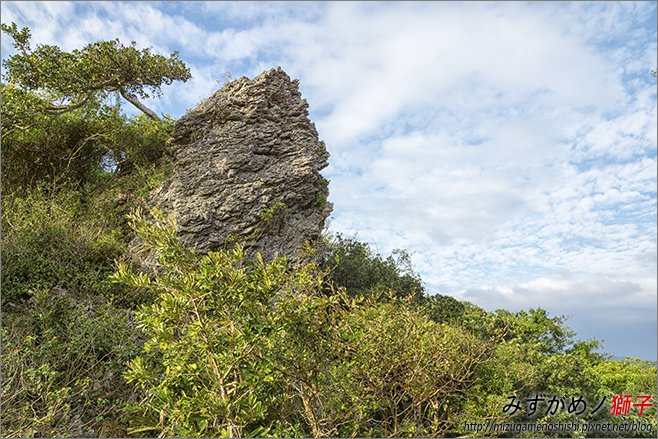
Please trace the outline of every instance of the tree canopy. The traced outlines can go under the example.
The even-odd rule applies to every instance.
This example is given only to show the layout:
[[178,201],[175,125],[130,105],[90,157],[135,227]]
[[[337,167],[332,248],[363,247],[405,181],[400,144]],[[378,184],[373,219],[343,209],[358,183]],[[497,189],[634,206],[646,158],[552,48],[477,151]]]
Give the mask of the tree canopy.
[[[47,182],[52,186],[58,181],[89,182],[103,166],[103,159],[109,160],[119,171],[127,171],[136,160],[157,158],[161,152],[153,149],[154,142],[147,141],[149,151],[145,155],[142,147],[145,143],[134,141],[147,133],[157,134],[157,144],[162,145],[171,125],[169,117],[162,119],[139,100],[162,95],[162,86],[191,78],[189,68],[179,59],[177,53],[166,56],[153,53],[150,48],[138,49],[134,42],[129,46],[124,46],[117,40],[95,42],[67,53],[55,45],[39,44],[34,48],[30,47],[30,29],[2,23],[2,31],[12,37],[16,53],[2,62],[7,71],[2,86],[2,120],[3,160],[2,177],[5,190],[23,189]],[[127,117],[122,113],[119,95],[142,111],[148,120]]]
[[106,93],[115,92],[153,119],[158,119],[157,114],[140,102],[138,98],[147,98],[161,95],[161,86],[170,84],[174,81],[187,81],[191,76],[189,68],[178,58],[178,53],[174,52],[168,57],[152,53],[151,48],[137,49],[135,41],[129,46],[124,46],[118,39],[109,41],[100,41],[88,44],[84,48],[66,52],[54,45],[40,44],[32,49],[30,43],[31,34],[28,28],[19,29],[15,22],[10,25],[2,23],[2,31],[12,37],[17,53],[4,62],[7,72],[5,79],[6,83],[34,92],[43,100],[45,112],[58,113],[74,110],[86,105]]

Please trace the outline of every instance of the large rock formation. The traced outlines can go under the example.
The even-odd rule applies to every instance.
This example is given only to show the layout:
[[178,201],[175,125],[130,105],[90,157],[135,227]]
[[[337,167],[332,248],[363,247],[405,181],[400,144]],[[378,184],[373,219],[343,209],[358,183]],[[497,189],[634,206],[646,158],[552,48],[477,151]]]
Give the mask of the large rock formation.
[[173,212],[179,227],[179,236],[184,243],[195,246],[202,252],[223,248],[233,240],[243,241],[248,252],[258,251],[267,259],[282,255],[295,259],[307,241],[318,241],[331,207],[327,201],[327,182],[318,172],[328,165],[328,155],[323,142],[319,140],[315,125],[308,119],[308,104],[300,95],[297,79],[293,81],[281,68],[275,68],[250,79],[244,77],[227,84],[177,121],[172,137],[172,150],[174,158],[174,174],[154,195],[152,201],[168,212]]

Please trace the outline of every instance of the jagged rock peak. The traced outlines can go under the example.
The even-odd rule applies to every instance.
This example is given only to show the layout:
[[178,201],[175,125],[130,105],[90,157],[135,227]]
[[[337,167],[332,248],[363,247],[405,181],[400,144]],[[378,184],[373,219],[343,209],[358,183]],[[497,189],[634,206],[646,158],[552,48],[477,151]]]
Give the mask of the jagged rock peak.
[[174,163],[174,175],[152,196],[152,202],[176,216],[181,240],[203,252],[226,247],[233,240],[244,241],[249,253],[259,252],[267,259],[282,255],[296,260],[305,243],[319,241],[325,220],[332,208],[327,200],[327,182],[318,172],[328,165],[328,153],[308,115],[308,103],[300,96],[298,80],[293,80],[278,66],[251,79],[244,77],[228,83],[177,121],[171,140]]

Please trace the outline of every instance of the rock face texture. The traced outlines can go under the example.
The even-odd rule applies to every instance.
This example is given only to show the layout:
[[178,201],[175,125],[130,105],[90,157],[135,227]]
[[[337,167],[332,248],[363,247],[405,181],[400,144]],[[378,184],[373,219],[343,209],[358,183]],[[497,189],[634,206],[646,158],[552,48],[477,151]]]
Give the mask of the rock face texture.
[[295,261],[306,241],[317,242],[332,207],[327,201],[328,183],[318,172],[328,165],[328,153],[308,115],[308,105],[299,92],[297,80],[293,80],[278,66],[251,79],[244,77],[228,83],[177,121],[171,140],[174,163],[174,174],[152,197],[152,203],[173,214],[177,221],[181,240],[203,252],[224,248],[234,240],[243,241],[248,253],[260,252],[266,260],[283,255]]

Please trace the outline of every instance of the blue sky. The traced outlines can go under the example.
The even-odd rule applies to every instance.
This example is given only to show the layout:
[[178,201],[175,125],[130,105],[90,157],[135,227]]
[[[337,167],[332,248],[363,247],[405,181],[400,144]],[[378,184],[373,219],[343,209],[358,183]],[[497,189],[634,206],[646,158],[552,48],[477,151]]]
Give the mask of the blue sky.
[[[268,3],[233,2],[5,2],[1,3],[3,21],[31,27],[34,42],[51,43],[70,50],[95,40],[116,38],[167,53],[177,50],[192,70],[193,80],[166,88],[163,98],[148,103],[159,112],[179,116],[222,85],[227,71],[234,77],[253,76],[278,64],[299,82],[314,122],[332,157],[324,175],[330,179],[330,199],[335,205],[328,230],[368,241],[385,254],[396,248],[407,248],[429,291],[449,294],[491,310],[543,307],[555,315],[566,315],[579,337],[604,339],[607,353],[656,360],[656,116],[656,81],[649,73],[656,65],[656,2],[491,2],[437,3],[389,2]],[[7,38],[2,40],[3,57],[13,53]]]

